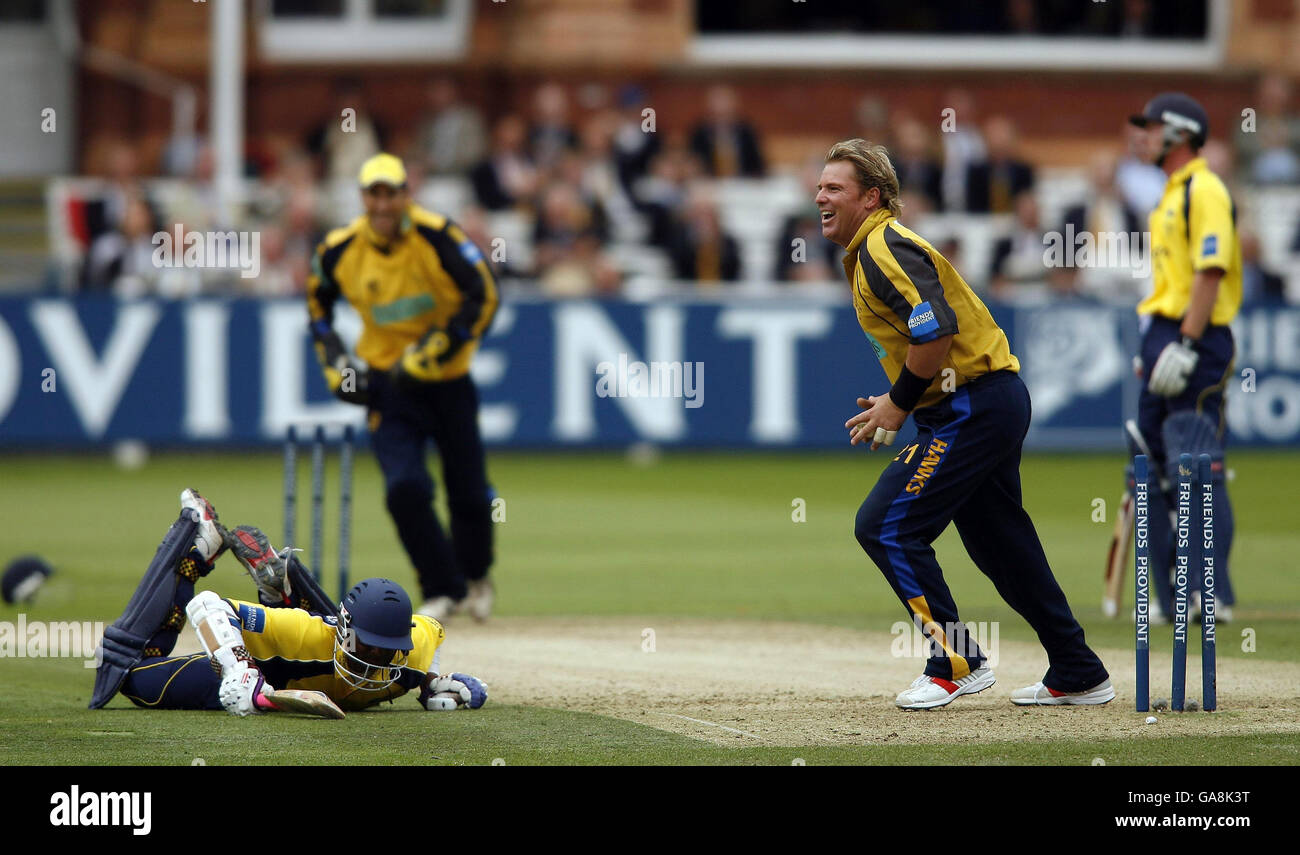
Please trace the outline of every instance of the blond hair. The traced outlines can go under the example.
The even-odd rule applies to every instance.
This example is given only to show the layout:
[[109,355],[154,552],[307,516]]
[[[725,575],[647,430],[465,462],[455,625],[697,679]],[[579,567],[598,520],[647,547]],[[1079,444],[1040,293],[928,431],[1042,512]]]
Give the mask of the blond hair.
[[826,155],[825,162],[846,161],[853,165],[858,182],[865,192],[873,187],[879,190],[881,207],[887,208],[894,217],[900,216],[902,205],[898,179],[887,150],[884,146],[870,143],[860,138],[854,138],[835,143]]

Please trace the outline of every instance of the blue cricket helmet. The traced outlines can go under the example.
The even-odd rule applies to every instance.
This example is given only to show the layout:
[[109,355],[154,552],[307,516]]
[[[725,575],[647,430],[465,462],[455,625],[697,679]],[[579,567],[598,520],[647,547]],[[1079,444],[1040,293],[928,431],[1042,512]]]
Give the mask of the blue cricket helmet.
[[411,651],[414,646],[411,635],[413,609],[409,597],[400,585],[390,580],[381,578],[370,578],[357,582],[344,598],[339,612],[347,614],[349,629],[355,631],[358,640],[368,645],[385,649]]

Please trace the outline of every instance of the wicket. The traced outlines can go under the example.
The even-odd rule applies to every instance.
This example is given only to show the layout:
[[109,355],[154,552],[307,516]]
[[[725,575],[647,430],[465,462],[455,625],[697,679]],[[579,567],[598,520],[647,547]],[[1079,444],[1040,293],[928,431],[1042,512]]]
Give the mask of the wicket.
[[[1215,588],[1212,461],[1209,454],[1182,454],[1179,459],[1174,532],[1173,603],[1173,652],[1171,708],[1178,712],[1185,709],[1187,638],[1189,608],[1188,595],[1192,572],[1198,566],[1201,598],[1202,708],[1212,712],[1217,706],[1214,594]],[[1145,454],[1134,458],[1135,486],[1135,582],[1136,626],[1135,632],[1137,712],[1147,712],[1150,703],[1149,678],[1150,601],[1149,592],[1151,557],[1148,479],[1149,461]]]
[[[344,426],[339,444],[339,480],[340,484],[338,544],[339,601],[343,599],[349,587],[352,489],[355,433],[353,426]],[[325,462],[328,443],[324,425],[317,425],[312,435],[311,454],[311,505],[310,566],[317,583],[321,582],[325,564],[324,535]],[[294,426],[287,429],[283,455],[284,525],[285,544],[291,546],[296,543],[298,433]]]

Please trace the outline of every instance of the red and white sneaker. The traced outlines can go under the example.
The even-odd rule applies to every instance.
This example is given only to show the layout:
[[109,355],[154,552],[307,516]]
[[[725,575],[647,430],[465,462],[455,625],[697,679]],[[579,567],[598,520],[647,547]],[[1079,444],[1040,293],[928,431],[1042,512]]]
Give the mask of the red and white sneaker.
[[1041,681],[1033,685],[1015,690],[1010,697],[1012,703],[1018,705],[1098,705],[1107,703],[1115,698],[1116,694],[1108,678],[1102,683],[1086,691],[1070,693],[1062,692],[1046,687]]
[[264,604],[291,603],[291,588],[288,578],[287,560],[290,553],[288,549],[277,552],[273,549],[266,534],[254,526],[242,525],[226,532],[226,541],[236,559],[244,566],[259,589],[260,598]]
[[200,518],[199,527],[195,535],[194,545],[207,563],[211,564],[226,547],[224,530],[220,523],[214,507],[193,488],[186,488],[180,495],[181,507],[196,510]]
[[993,686],[996,681],[994,673],[986,666],[982,666],[963,678],[954,681],[923,675],[917,678],[909,688],[897,696],[896,705],[903,709],[930,709],[945,705],[961,695],[977,693]]

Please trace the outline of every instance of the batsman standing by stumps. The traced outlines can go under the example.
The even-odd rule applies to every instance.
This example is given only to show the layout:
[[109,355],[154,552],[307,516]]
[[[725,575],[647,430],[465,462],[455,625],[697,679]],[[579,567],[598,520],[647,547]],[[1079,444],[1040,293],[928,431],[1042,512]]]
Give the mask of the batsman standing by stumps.
[[886,394],[857,399],[863,411],[846,422],[853,444],[870,441],[872,450],[891,444],[910,412],[919,430],[915,441],[902,449],[884,471],[857,514],[855,535],[932,645],[923,674],[895,699],[901,709],[930,709],[993,686],[995,677],[973,635],[965,629],[930,544],[953,521],[972,560],[993,582],[1002,598],[1034,627],[1050,662],[1042,682],[1012,692],[1011,701],[1020,705],[1101,705],[1116,697],[1103,663],[1085,643],[1084,634],[1052,573],[1030,517],[1022,506],[1019,467],[1023,440],[1030,422],[1030,399],[1005,334],[959,274],[933,246],[898,222],[901,206],[897,176],[885,148],[854,138],[834,145],[828,153],[816,196],[824,236],[847,250],[843,261],[859,322],[893,386]]
[[[1225,393],[1236,352],[1230,325],[1242,302],[1242,256],[1236,228],[1236,208],[1226,187],[1198,153],[1209,136],[1208,116],[1200,104],[1183,93],[1162,93],[1151,100],[1129,122],[1146,130],[1146,156],[1169,177],[1161,200],[1149,217],[1153,280],[1151,293],[1137,306],[1141,343],[1136,367],[1143,381],[1139,402],[1138,428],[1151,456],[1150,497],[1151,576],[1157,593],[1151,604],[1151,620],[1163,623],[1172,612],[1171,570],[1175,543],[1168,512],[1174,506],[1180,454],[1210,454],[1214,489],[1216,620],[1227,621],[1235,599],[1228,576],[1228,559],[1234,528],[1224,469]],[[1199,580],[1194,572],[1189,580],[1194,613],[1200,606]],[[1148,453],[1136,446],[1131,453]]]
[[[330,232],[316,251],[307,285],[311,335],[330,390],[342,400],[367,406],[371,444],[384,476],[387,507],[418,576],[424,600],[416,612],[442,621],[462,608],[479,621],[489,617],[495,593],[488,574],[493,561],[492,498],[478,423],[478,394],[468,370],[479,342],[488,330],[498,304],[497,286],[481,251],[450,218],[415,206],[409,195],[404,164],[391,154],[378,154],[365,162],[359,176],[365,214],[346,226]],[[333,328],[333,307],[341,297],[354,307],[364,323],[355,354],[368,368],[356,363]],[[434,487],[425,462],[429,440],[438,447],[450,514],[449,539],[433,510]]]

